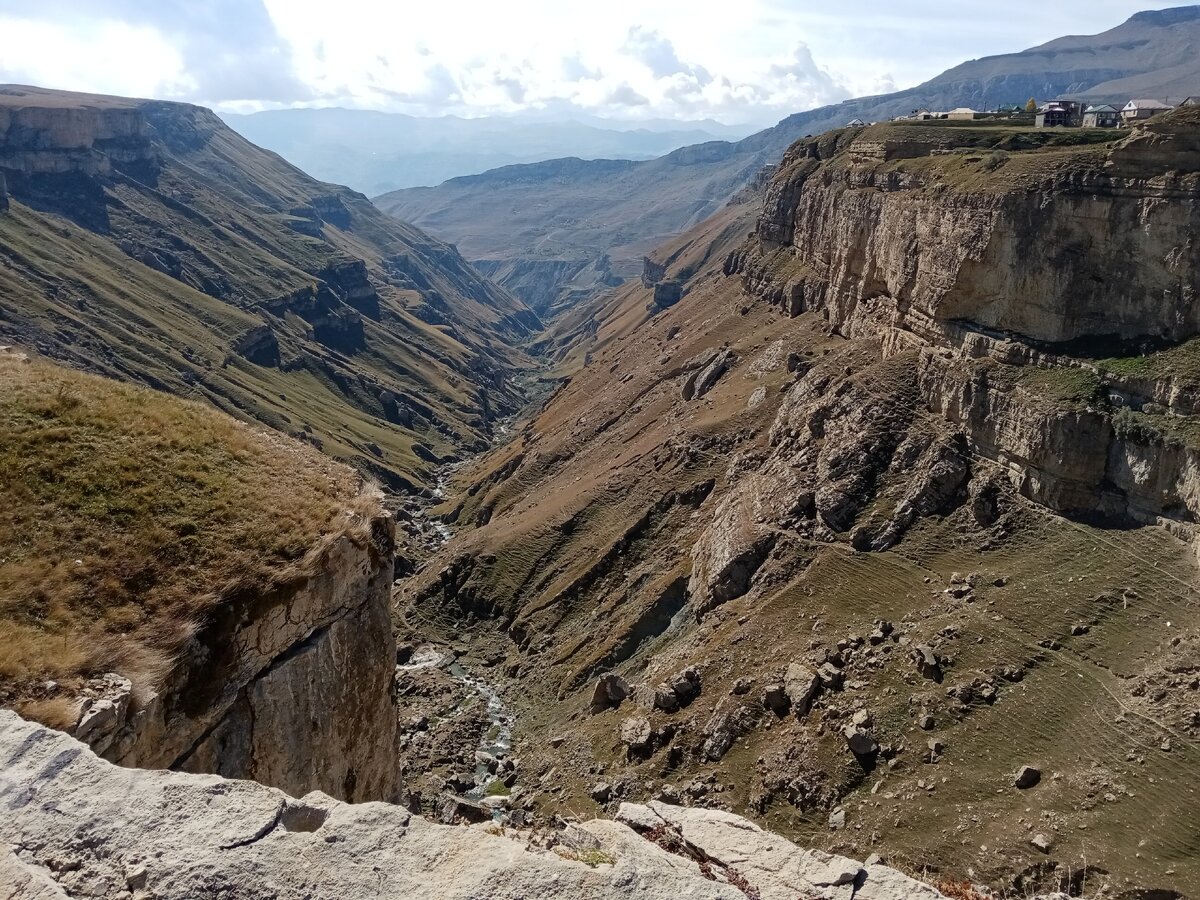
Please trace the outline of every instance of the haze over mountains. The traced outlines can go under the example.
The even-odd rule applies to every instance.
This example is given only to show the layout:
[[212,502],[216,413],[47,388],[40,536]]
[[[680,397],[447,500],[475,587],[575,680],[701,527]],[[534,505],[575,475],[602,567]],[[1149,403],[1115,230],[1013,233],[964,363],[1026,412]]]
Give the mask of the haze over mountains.
[[229,125],[252,142],[276,152],[317,178],[350,186],[372,196],[400,188],[436,185],[454,176],[474,174],[505,165],[534,162],[557,157],[648,159],[688,144],[741,137],[750,129],[726,126],[711,120],[692,122],[653,120],[639,122],[583,117],[564,118],[531,114],[469,118],[453,116],[424,117],[365,110],[325,108],[276,110],[222,116]]
[[1105,102],[1140,97],[1183,97],[1200,91],[1200,5],[1138,13],[1122,24],[1096,35],[1064,37],[1025,51],[966,62],[914,88],[891,94],[857,99],[789,116],[773,127],[733,143],[713,142],[682,148],[657,159],[641,162],[560,160],[498,169],[481,175],[453,179],[440,186],[392,192],[375,199],[380,208],[455,243],[467,258],[479,262],[503,284],[512,285],[534,308],[547,309],[561,303],[564,294],[606,287],[605,280],[585,277],[606,256],[619,274],[627,276],[638,270],[640,258],[663,241],[707,218],[798,138],[844,125],[851,120],[880,121],[922,107],[938,109],[1026,102],[1031,95],[1043,100],[1066,94]]

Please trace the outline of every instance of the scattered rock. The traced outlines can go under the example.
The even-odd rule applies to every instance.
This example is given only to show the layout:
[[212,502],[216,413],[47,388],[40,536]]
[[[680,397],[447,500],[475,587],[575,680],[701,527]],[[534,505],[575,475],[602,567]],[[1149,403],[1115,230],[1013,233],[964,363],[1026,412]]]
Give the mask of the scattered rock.
[[1041,778],[1041,771],[1035,767],[1024,765],[1018,772],[1014,781],[1015,786],[1020,789],[1025,789],[1030,788],[1038,784]]
[[831,829],[838,830],[845,827],[846,815],[844,808],[838,807],[829,814],[828,819],[828,824]]
[[870,756],[878,750],[878,745],[869,732],[859,726],[847,725],[842,731],[851,752],[860,757]]
[[612,789],[611,785],[605,782],[599,782],[592,787],[590,791],[590,796],[597,802],[602,804],[607,802],[611,799],[612,793]]
[[750,691],[753,685],[753,679],[743,678],[738,678],[731,690],[732,695],[743,696]]
[[919,725],[922,730],[928,731],[935,727],[935,720],[933,716],[929,714],[923,714],[919,720]]
[[630,688],[627,682],[620,676],[614,673],[606,673],[599,678],[593,691],[590,707],[593,714],[612,708],[618,707],[630,694]]
[[688,705],[699,695],[701,688],[701,680],[698,670],[694,667],[688,667],[661,684],[654,691],[654,707],[669,713],[674,712]]
[[822,681],[818,673],[807,666],[794,662],[787,667],[784,682],[784,689],[790,702],[792,710],[799,718],[807,713],[821,686]]

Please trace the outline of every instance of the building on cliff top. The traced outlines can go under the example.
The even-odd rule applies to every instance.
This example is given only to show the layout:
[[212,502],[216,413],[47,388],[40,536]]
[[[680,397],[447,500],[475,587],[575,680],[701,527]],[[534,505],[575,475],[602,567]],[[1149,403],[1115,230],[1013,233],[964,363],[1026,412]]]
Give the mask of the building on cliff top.
[[1132,99],[1122,108],[1122,117],[1125,124],[1147,119],[1162,112],[1174,108],[1169,104],[1152,99]]
[[1121,111],[1115,106],[1107,105],[1089,106],[1083,115],[1082,128],[1119,128],[1122,122]]

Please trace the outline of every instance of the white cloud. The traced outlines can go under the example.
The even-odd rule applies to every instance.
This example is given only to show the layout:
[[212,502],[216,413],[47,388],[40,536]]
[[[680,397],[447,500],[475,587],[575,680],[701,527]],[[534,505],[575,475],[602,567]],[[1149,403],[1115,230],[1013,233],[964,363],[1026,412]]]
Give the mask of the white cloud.
[[0,16],[0,32],[3,36],[4,51],[0,64],[0,81],[18,82],[63,89],[142,97],[162,97],[190,89],[192,81],[185,71],[181,53],[155,29],[121,22],[105,22],[85,28],[73,23]]
[[1078,32],[1081,12],[1092,30],[1101,30],[1142,7],[1173,5],[1135,0],[1070,0],[1057,4],[1026,0],[969,11],[949,0],[909,0],[901,11],[892,0],[859,0],[842,8],[783,0],[677,0],[607,0],[602,4],[567,4],[557,0],[459,0],[455,4],[341,0],[332,8],[326,0],[93,0],[2,0],[0,78],[87,90],[193,100],[226,109],[319,104],[387,109],[415,113],[476,115],[525,109],[574,110],[629,117],[715,117],[728,122],[766,124],[793,112],[856,95],[878,93],[917,83],[968,57],[1017,50],[1067,32]]

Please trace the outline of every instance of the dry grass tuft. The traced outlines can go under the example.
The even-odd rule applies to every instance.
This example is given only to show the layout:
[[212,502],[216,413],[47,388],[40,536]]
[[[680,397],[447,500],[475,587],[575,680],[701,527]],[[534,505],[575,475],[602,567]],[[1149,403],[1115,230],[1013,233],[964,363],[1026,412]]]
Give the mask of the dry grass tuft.
[[54,694],[71,691],[82,678],[108,671],[122,672],[142,691],[159,684],[180,648],[207,614],[231,589],[263,591],[305,572],[314,550],[347,533],[358,539],[375,508],[375,499],[361,495],[358,475],[297,442],[255,430],[209,408],[152,391],[0,353],[0,629],[0,703],[20,704],[43,722],[64,716]]

